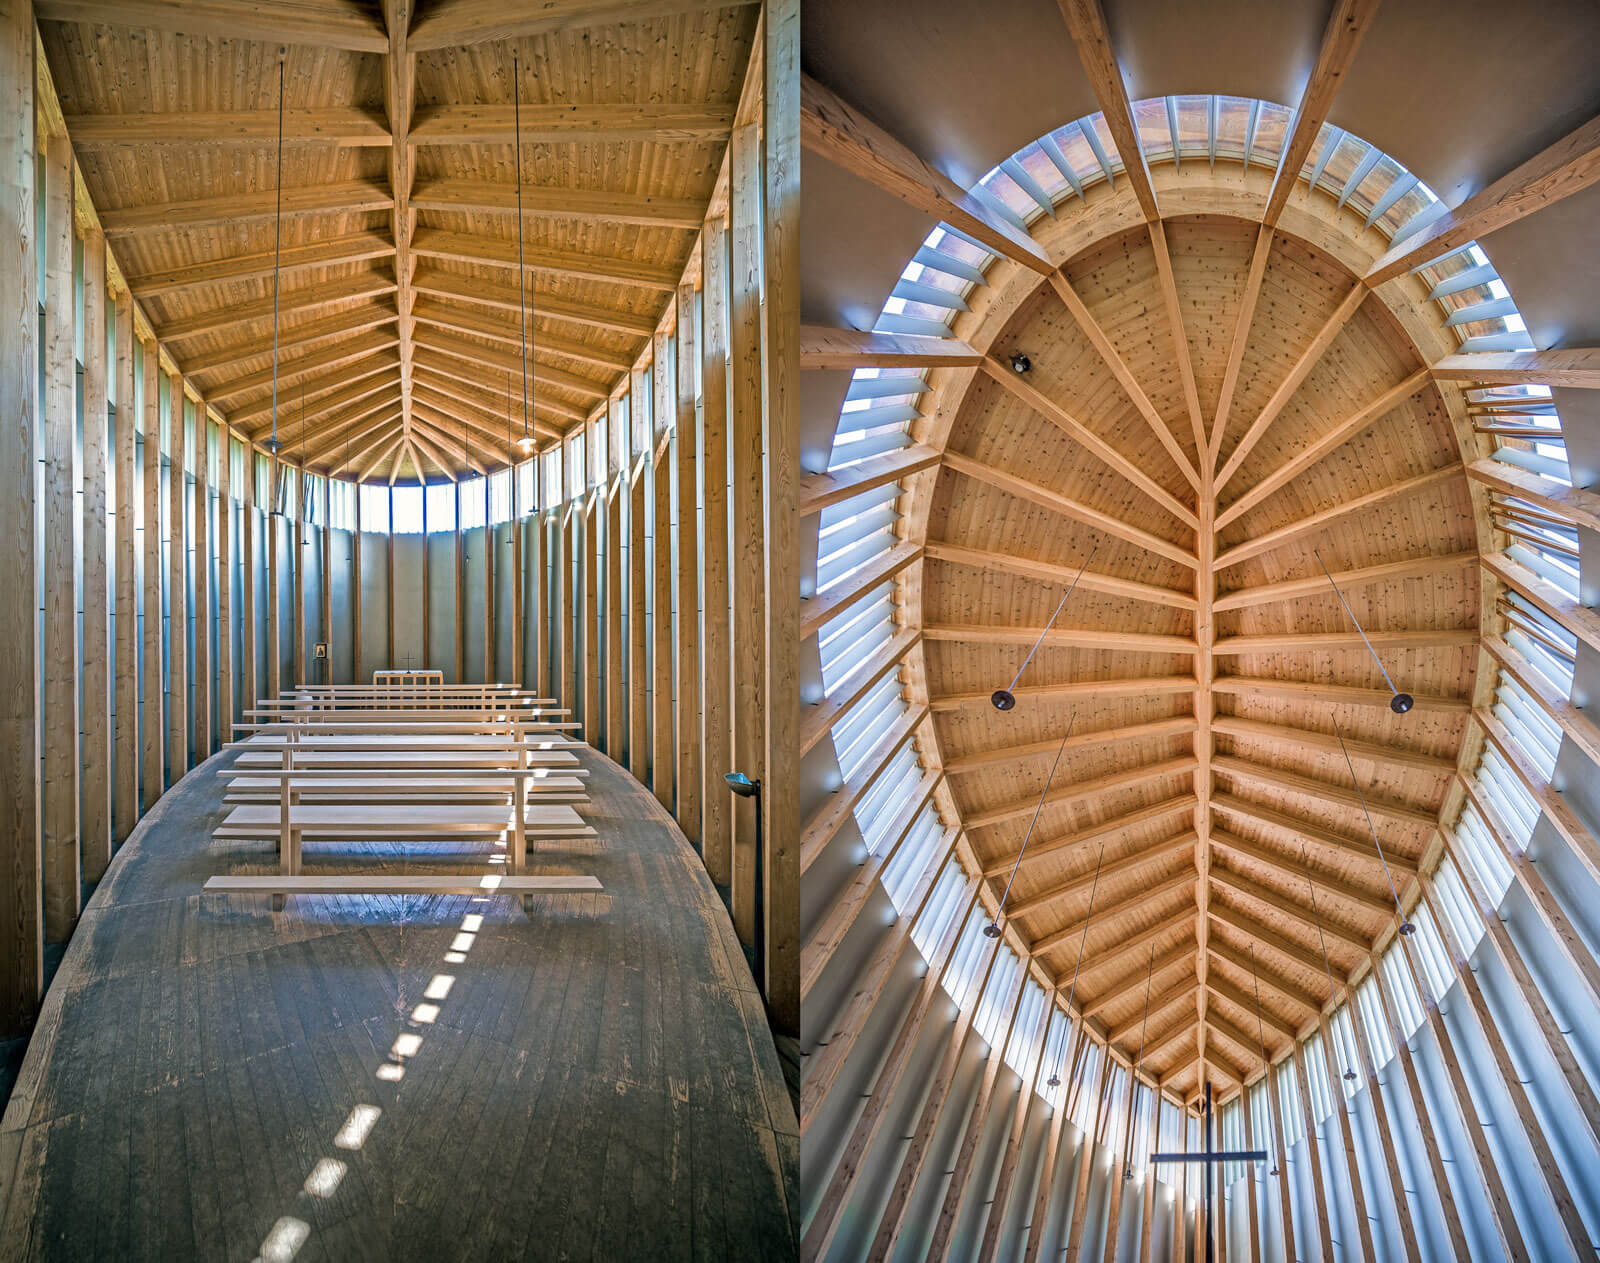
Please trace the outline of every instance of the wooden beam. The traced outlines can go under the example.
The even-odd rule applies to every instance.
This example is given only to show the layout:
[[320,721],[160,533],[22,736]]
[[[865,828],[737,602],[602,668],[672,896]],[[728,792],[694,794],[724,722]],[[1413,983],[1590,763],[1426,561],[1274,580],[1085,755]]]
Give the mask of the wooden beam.
[[[584,281],[599,281],[614,286],[670,293],[675,287],[678,273],[670,267],[614,256],[594,254],[543,246],[524,246],[520,266],[531,274],[542,273]],[[454,232],[436,228],[426,228],[416,231],[411,248],[420,256],[515,272],[520,265],[517,243],[506,238]]]
[[1358,282],[1349,291],[1297,358],[1290,370],[1241,437],[1217,474],[1213,489],[1218,496],[1268,428],[1281,412],[1368,296],[1368,290]]
[[[279,212],[277,189],[174,202],[141,205],[100,212],[103,227],[108,236],[121,237],[148,233],[159,234],[273,220]],[[347,215],[390,209],[392,200],[388,190],[374,182],[360,180],[282,189],[281,215],[287,219],[332,215]]]
[[1080,1016],[1085,1021],[1102,1013],[1111,1006],[1145,987],[1147,978],[1159,977],[1172,968],[1191,963],[1194,952],[1193,945],[1181,944],[1150,961],[1142,962],[1108,985],[1090,1001],[1079,1005]]
[[[1296,941],[1269,929],[1257,919],[1218,903],[1212,903],[1209,914],[1213,920],[1236,931],[1296,966],[1320,977],[1325,975],[1325,967],[1321,954],[1308,949]],[[1335,973],[1335,984],[1340,985],[1347,981],[1342,970]]]
[[[522,343],[521,334],[513,320],[497,319],[484,314],[481,309],[430,298],[413,300],[412,315],[417,321],[455,332],[487,339],[520,350]],[[587,343],[540,331],[534,340],[534,352],[559,355],[602,368],[613,374],[627,373],[634,362],[631,356]]]
[[943,766],[951,775],[984,771],[998,763],[1014,768],[1023,760],[1053,754],[1058,751],[1099,750],[1129,741],[1144,741],[1184,735],[1194,731],[1197,722],[1193,716],[1176,716],[1171,718],[1093,731],[1077,732],[1059,741],[1052,738],[1037,742],[982,749],[946,759]]
[[[398,344],[398,332],[387,328],[373,331],[279,364],[277,372],[280,389],[296,385],[303,378],[323,370],[346,367]],[[208,391],[208,402],[216,404],[272,385],[274,369],[269,366],[224,383]]]
[[979,365],[985,357],[966,343],[956,339],[908,334],[885,333],[807,325],[800,328],[800,365],[802,369],[851,371],[859,368],[898,369],[911,368],[926,369]]
[[[144,461],[142,534],[144,598],[143,640],[144,692],[142,723],[142,809],[147,812],[163,793],[165,736],[161,602],[163,557],[161,519],[160,426],[159,395],[162,379],[155,343],[141,344],[143,379],[143,418],[142,437]],[[253,642],[249,615],[252,585],[247,583],[246,626],[247,658],[254,683],[253,656],[247,649]],[[250,573],[251,523],[246,513],[246,570]],[[247,484],[247,506],[253,502],[253,484]]]
[[1105,630],[998,626],[987,624],[940,625],[924,626],[924,637],[930,641],[950,641],[979,645],[1033,645],[1043,634],[1042,643],[1059,647],[1112,650],[1127,653],[1194,655],[1195,643],[1184,636],[1125,633]]
[[1600,727],[1584,709],[1574,705],[1565,692],[1550,681],[1509,643],[1497,636],[1484,636],[1482,646],[1504,674],[1527,693],[1534,701],[1596,765],[1600,767]]
[[[1115,924],[1122,916],[1141,910],[1145,911],[1168,895],[1192,887],[1197,879],[1196,874],[1191,870],[1169,876],[1160,881],[1145,886],[1126,898],[1098,910],[1105,923]],[[1060,946],[1078,947],[1089,918],[1081,918],[1034,940],[1032,950],[1040,957]]]
[[[802,871],[809,869],[852,816],[854,808],[871,789],[877,778],[890,764],[895,754],[913,740],[926,715],[926,710],[920,707],[909,711],[886,730],[864,757],[861,766],[849,780],[843,782],[816,806],[801,832]],[[942,779],[943,772],[928,772],[927,779]]]
[[[705,211],[700,201],[546,185],[525,186],[522,191],[521,213],[532,218],[554,218],[604,224],[623,224],[656,228],[699,229]],[[410,204],[419,211],[515,216],[519,212],[515,183],[463,179],[435,178],[417,189]],[[563,110],[583,110],[583,106],[561,106]],[[573,133],[569,139],[593,133]]]
[[[1153,676],[1020,687],[1012,691],[1018,700],[1045,700],[1061,702],[1089,699],[1165,696],[1176,693],[1193,693],[1195,680],[1188,676]],[[931,709],[937,713],[992,706],[991,692],[971,692],[934,697],[930,699]],[[1382,695],[1382,703],[1386,706],[1391,696],[1386,690]]]
[[[733,107],[721,103],[562,104],[524,103],[521,107],[522,144],[630,144],[635,143],[708,145],[725,141],[732,123]],[[416,146],[506,145],[514,142],[515,127],[512,104],[432,104],[420,112],[409,139]],[[421,50],[414,31],[410,47]]]
[[706,222],[702,237],[702,321],[699,347],[701,391],[697,438],[703,518],[699,583],[701,598],[697,632],[700,643],[700,712],[697,738],[701,753],[701,855],[713,882],[726,886],[732,878],[732,797],[718,781],[732,765],[732,728],[733,662],[731,644],[729,507],[730,503],[729,440],[730,259],[728,230],[722,218],[711,216]]
[[[1240,635],[1223,637],[1214,644],[1213,652],[1219,656],[1289,653],[1336,652],[1364,648],[1361,632],[1316,632],[1285,635]],[[1367,631],[1366,638],[1372,649],[1401,651],[1434,648],[1463,648],[1475,645],[1478,633],[1472,628],[1446,629],[1432,630]]]
[[941,455],[936,449],[922,444],[913,443],[888,453],[872,457],[838,471],[807,474],[801,479],[799,511],[802,517],[814,516],[825,509],[843,503],[857,495],[902,479],[939,463]]
[[[1119,941],[1095,954],[1087,956],[1080,967],[1074,967],[1078,973],[1092,973],[1108,965],[1124,959],[1175,930],[1187,927],[1193,929],[1195,920],[1193,907],[1185,907],[1151,926]],[[1066,971],[1056,979],[1056,995],[1068,992],[1069,986],[1061,980],[1070,977],[1071,971]],[[1192,953],[1196,948],[1191,944],[1185,949]]]
[[[1217,676],[1212,685],[1214,692],[1226,695],[1255,695],[1288,697],[1339,705],[1388,708],[1393,696],[1389,689],[1376,689],[1247,676]],[[1415,694],[1415,710],[1446,713],[1460,713],[1471,709],[1471,699]]]
[[[1198,493],[1201,489],[1199,473],[1183,451],[1169,427],[1103,328],[1062,273],[1054,272],[1048,278],[1050,284],[1154,435],[1192,488]],[[1191,516],[1185,523],[1195,528],[1199,525]]]
[[[1194,838],[1192,833],[1186,833],[1132,853],[1099,868],[1099,878],[1109,882],[1122,875],[1167,859],[1185,849],[1192,849]],[[1028,896],[1011,901],[1007,911],[1012,918],[1025,916],[1062,900],[1088,893],[1095,887],[1095,872],[1091,871]]]
[[[1331,805],[1361,811],[1363,799],[1351,790],[1273,768],[1268,768],[1235,757],[1220,757],[1213,760],[1213,766],[1220,772],[1285,792],[1302,795]],[[1435,814],[1367,792],[1364,796],[1365,807],[1374,814],[1422,828],[1431,829],[1437,824]]]
[[1349,70],[1365,34],[1369,30],[1379,8],[1379,0],[1338,0],[1329,16],[1316,59],[1294,115],[1294,125],[1286,141],[1262,218],[1266,227],[1275,228]]
[[1161,216],[1133,118],[1125,84],[1111,40],[1105,13],[1100,0],[1057,0],[1092,89],[1100,106],[1145,220],[1154,224]]
[[64,942],[71,935],[81,910],[80,723],[81,711],[77,643],[79,581],[75,564],[79,531],[76,480],[77,415],[72,152],[66,136],[51,136],[43,145],[44,210],[40,248],[44,255],[41,387],[41,518],[43,538],[40,592],[43,603],[38,631],[42,656],[42,859],[45,941]]
[[[1474,549],[1443,555],[1432,555],[1383,563],[1333,573],[1333,579],[1343,590],[1372,585],[1385,585],[1411,579],[1451,573],[1477,564],[1478,554]],[[1293,600],[1327,592],[1328,581],[1319,568],[1314,576],[1228,591],[1218,597],[1213,606],[1218,612]]]
[[1182,305],[1177,289],[1167,238],[1162,223],[1158,220],[1150,223],[1149,230],[1157,271],[1157,280],[1167,318],[1187,411],[1189,415],[1199,465],[1209,468],[1207,453],[1208,440],[1200,403]]
[[[1149,1019],[1160,1019],[1170,1009],[1183,1002],[1192,1000],[1198,984],[1192,975],[1160,995],[1150,999],[1147,1008],[1142,1006],[1135,1015],[1107,1031],[1106,1038],[1108,1044],[1120,1044],[1130,1036],[1140,1035],[1142,1047]],[[1147,971],[1152,978],[1154,971]]]
[[[674,648],[675,694],[677,699],[674,780],[678,787],[675,817],[691,845],[699,845],[703,836],[703,795],[729,796],[726,786],[702,780],[700,638],[689,633],[689,621],[701,606],[699,540],[694,520],[699,491],[701,426],[697,410],[697,320],[701,298],[692,285],[685,282],[676,292],[675,377],[669,398],[675,413],[666,469],[675,486],[671,489],[684,521],[673,540],[671,593],[682,618]],[[720,777],[730,768],[719,764],[711,770]],[[798,817],[790,830],[791,836],[799,832]],[[798,575],[794,584],[798,599]],[[708,478],[716,471],[706,468]]]
[[[1193,612],[1197,607],[1197,601],[1191,593],[1086,570],[1080,572],[1079,568],[1010,554],[970,548],[960,545],[930,540],[923,547],[923,556],[942,562],[984,570],[1004,572],[1063,587],[1077,579],[1084,590],[1103,592],[1130,600],[1163,605]],[[1476,563],[1476,554],[1468,554],[1472,561]]]
[[[519,374],[522,369],[521,355],[513,355],[445,331],[431,328],[413,335],[417,346],[464,361],[465,367],[478,366],[474,379],[482,389],[484,365],[504,373]],[[529,372],[535,379],[594,401],[606,398],[610,388],[606,384],[557,368],[530,360]]]
[[[246,341],[233,343],[216,350],[183,356],[181,363],[184,371],[191,379],[234,370],[241,364],[252,361],[270,361],[275,343],[282,354],[321,343],[348,338],[396,322],[398,313],[391,305],[380,303],[367,303],[312,321],[300,323],[281,330],[275,338],[271,334]],[[283,411],[288,412],[290,400],[282,400]]]
[[[1190,774],[1196,765],[1194,758],[1189,756],[1150,765],[1136,766],[1086,781],[1079,781],[1048,792],[1043,797],[1044,806],[1056,806],[1068,803],[1092,803],[1102,796],[1125,786]],[[991,827],[1031,814],[1040,800],[1037,795],[1030,795],[982,812],[967,812],[965,823],[969,830]]]
[[[1363,959],[1370,952],[1371,942],[1357,931],[1349,930],[1326,916],[1317,917],[1320,909],[1313,911],[1297,897],[1286,897],[1269,887],[1242,874],[1221,866],[1213,866],[1209,871],[1209,878],[1214,885],[1267,907],[1321,940],[1330,940]],[[1309,888],[1325,888],[1313,875],[1291,869],[1289,875],[1297,884],[1309,877]]]
[[[991,357],[983,360],[982,366],[986,374],[1032,410],[1049,421],[1093,456],[1114,470],[1151,500],[1191,529],[1198,529],[1199,520],[1189,508],[1145,472],[1137,462],[1127,457],[1088,426],[1068,412],[1010,368]],[[1107,344],[1103,354],[1116,357],[1116,351]],[[1083,319],[1093,322],[1085,309]]]
[[584,0],[546,0],[535,9],[523,11],[494,0],[453,0],[430,9],[419,21],[412,37],[417,49],[447,48],[487,42],[550,36],[598,25],[647,23],[682,14],[691,15],[754,3],[754,0],[613,0],[601,7]]
[[[514,313],[518,310],[519,294],[516,286],[474,277],[469,277],[431,266],[417,268],[412,279],[414,291],[460,302]],[[536,321],[565,321],[637,338],[651,337],[655,327],[654,319],[619,309],[610,309],[540,294],[534,314]]]
[[113,318],[116,353],[114,394],[116,407],[113,446],[115,498],[115,542],[115,704],[114,763],[116,770],[113,810],[113,841],[119,844],[127,837],[138,817],[139,741],[137,579],[138,537],[136,507],[137,400],[134,355],[135,340],[132,296],[125,293],[117,300]]
[[1403,239],[1369,267],[1363,281],[1373,287],[1420,267],[1432,259],[1518,221],[1585,188],[1600,178],[1600,118],[1593,118],[1414,235]]
[[1447,777],[1456,774],[1456,759],[1432,755],[1400,746],[1345,738],[1342,745],[1337,734],[1273,723],[1242,719],[1235,716],[1219,716],[1213,722],[1213,731],[1238,739],[1251,739],[1271,746],[1290,745],[1332,754],[1348,751],[1351,758],[1366,761],[1382,767],[1424,772]]
[[800,601],[800,640],[805,641],[818,634],[831,621],[846,612],[887,582],[921,560],[923,555],[922,547],[910,541],[901,541],[825,592],[815,594]]
[[1430,371],[1436,379],[1453,381],[1466,381],[1486,386],[1540,384],[1556,387],[1591,389],[1600,388],[1600,348],[1571,348],[1540,351],[1508,352],[1470,352],[1446,356],[1434,363]]
[[385,52],[388,44],[382,28],[371,15],[347,5],[319,2],[262,6],[254,0],[205,0],[201,5],[188,0],[35,0],[34,9],[37,20],[134,27],[235,40],[293,44],[361,52]]
[[[1253,989],[1258,986],[1273,993],[1313,1016],[1321,1011],[1322,999],[1279,975],[1257,957],[1253,959],[1237,952],[1225,942],[1213,939],[1210,950],[1212,955],[1239,970],[1243,974],[1251,976]],[[1215,990],[1212,980],[1208,978],[1207,987]],[[1252,998],[1251,1010],[1255,1006]]]
[[108,322],[111,313],[106,281],[107,253],[103,235],[91,230],[82,241],[83,356],[82,363],[81,619],[82,691],[81,806],[81,860],[85,881],[98,882],[109,865],[113,849],[112,604],[108,565],[111,561],[107,491],[110,472]]
[[[269,147],[278,141],[279,115],[277,110],[100,113],[67,115],[64,122],[76,150],[170,144],[204,148],[239,145]],[[316,108],[284,108],[282,120],[282,141],[286,146],[317,144],[348,148],[390,146],[392,136],[382,119],[355,105],[335,105]]]
[[802,141],[806,149],[982,243],[987,248],[1046,277],[1054,271],[1054,264],[1025,231],[1002,217],[976,195],[967,192],[865,115],[808,75],[801,76]]
[[[127,277],[128,286],[140,299],[168,296],[194,289],[228,284],[232,282],[272,276],[274,272],[274,251],[266,250]],[[394,244],[376,232],[362,231],[329,238],[325,237],[307,244],[286,246],[281,251],[278,270],[285,276],[340,264],[365,262],[394,255]]]
[[1564,590],[1505,553],[1490,553],[1481,557],[1483,568],[1504,586],[1519,594],[1590,648],[1600,651],[1600,613],[1567,594]]
[[1412,477],[1295,520],[1241,542],[1220,552],[1214,561],[1214,568],[1220,571],[1253,557],[1280,547],[1294,539],[1324,529],[1349,516],[1383,504],[1420,495],[1452,482],[1464,474],[1461,464],[1450,464],[1424,474]]
[[[1081,831],[1035,838],[1021,857],[1020,864],[1023,868],[1041,858],[1063,851],[1076,850],[1109,839],[1130,829],[1161,820],[1192,808],[1195,800],[1192,795],[1177,795],[1103,821]],[[1018,862],[1018,853],[1012,852],[998,856],[984,864],[983,876],[991,879],[1005,877]]]
[[1052,1002],[1042,1005],[1034,1026],[1025,1038],[1024,1048],[1031,1051],[1019,1074],[1019,1086],[1006,1143],[991,1193],[984,1222],[984,1232],[977,1257],[979,1263],[993,1263],[999,1251],[1001,1233],[1007,1217],[1008,1203],[1020,1162],[1023,1145],[1033,1113],[1042,1103],[1039,1086],[1051,1030],[1060,1011]]
[[1218,515],[1215,525],[1221,529],[1286,486],[1341,447],[1371,427],[1428,384],[1430,378],[1426,369],[1414,373],[1321,434],[1245,492]]
[[[280,296],[280,315],[288,316],[386,296],[397,289],[394,280],[382,271],[372,270],[354,276],[285,291]],[[225,331],[249,324],[270,324],[273,316],[273,297],[269,296],[249,302],[207,307],[195,315],[162,323],[162,341],[168,344],[198,337],[212,337]]]
[[[189,769],[189,698],[190,663],[187,648],[188,607],[186,576],[189,545],[185,532],[185,472],[188,460],[186,445],[186,403],[183,379],[175,373],[169,376],[168,450],[169,454],[167,536],[166,558],[168,574],[167,611],[168,768],[174,785]],[[204,409],[196,409],[198,419]],[[267,591],[277,592],[274,584]]]
[[[303,389],[306,408],[303,419],[307,424],[320,421],[337,410],[382,392],[396,390],[400,382],[398,355],[376,356],[364,362],[354,372],[337,372],[307,382],[295,392],[297,405]],[[241,406],[230,413],[228,419],[231,428],[249,443],[255,444],[271,431],[272,419],[272,397],[269,391],[259,402]],[[294,435],[303,418],[297,406],[292,414],[279,416],[279,438]]]
[[[1254,994],[1247,994],[1235,986],[1219,973],[1209,973],[1206,986],[1213,997],[1220,999],[1251,1015],[1256,1015],[1258,1006]],[[1297,1030],[1268,1007],[1260,1007],[1259,1015],[1262,1026],[1271,1030],[1287,1044],[1292,1045],[1297,1037]],[[1259,1041],[1252,1041],[1248,1049],[1259,1051]],[[1220,842],[1219,834],[1214,836]]]
[[1129,525],[1118,517],[1073,500],[1050,488],[1032,482],[963,454],[947,451],[944,455],[944,466],[958,473],[1045,508],[1192,569],[1198,565],[1195,555],[1183,547],[1163,538]]
[[1244,353],[1249,343],[1249,335],[1273,241],[1273,229],[1263,224],[1259,229],[1231,338],[1230,347],[1207,448],[1207,467],[1214,472],[1221,445],[1237,390],[1237,384]]
[[1473,712],[1474,718],[1532,800],[1536,803],[1578,860],[1596,880],[1600,880],[1600,841],[1570,804],[1565,796],[1552,785],[1537,763],[1529,757],[1498,715],[1486,707],[1478,707]]
[[1525,470],[1508,462],[1490,459],[1472,461],[1466,468],[1467,477],[1472,481],[1504,494],[1522,499],[1577,526],[1600,533],[1600,493],[1570,486]]

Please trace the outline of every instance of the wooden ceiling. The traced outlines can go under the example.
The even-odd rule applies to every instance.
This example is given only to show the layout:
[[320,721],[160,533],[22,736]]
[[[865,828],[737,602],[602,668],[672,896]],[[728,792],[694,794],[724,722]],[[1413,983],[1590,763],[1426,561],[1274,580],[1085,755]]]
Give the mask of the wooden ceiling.
[[[1004,889],[1064,733],[1072,731],[1010,895],[1007,914],[1037,963],[1110,1031],[1110,1041],[1179,1093],[1198,1087],[1201,1057],[1222,1082],[1242,1082],[1271,1053],[1316,1019],[1395,921],[1389,885],[1338,740],[1341,733],[1395,882],[1404,891],[1433,839],[1467,726],[1477,664],[1478,531],[1451,414],[1409,334],[1341,260],[1241,215],[1181,214],[1174,194],[1159,236],[1143,226],[1113,230],[1045,280],[1029,273],[975,317],[991,357],[977,370],[946,371],[935,412],[949,423],[942,469],[908,519],[925,548],[911,603],[920,607],[921,668],[942,764],[974,854],[996,893]],[[1026,673],[1013,712],[995,712],[987,695],[1010,680],[1084,562],[1086,574]],[[1419,702],[1403,717],[1318,564],[1320,552],[1396,682]],[[1006,365],[1013,350],[1032,360],[1026,376]],[[1361,216],[1330,211],[1357,238]],[[1237,169],[1219,183],[1237,193]]]
[[623,0],[600,7],[563,0],[528,7],[477,0],[389,1],[303,0],[265,6],[245,0],[38,0],[41,36],[85,182],[128,283],[180,367],[231,426],[258,443],[272,433],[273,268],[280,61],[285,75],[278,426],[286,460],[324,472],[390,482],[450,478],[507,464],[508,383],[514,436],[522,431],[512,52],[520,62],[524,239],[534,365],[532,420],[543,446],[604,402],[644,349],[679,280],[722,163],[759,9],[741,0]]

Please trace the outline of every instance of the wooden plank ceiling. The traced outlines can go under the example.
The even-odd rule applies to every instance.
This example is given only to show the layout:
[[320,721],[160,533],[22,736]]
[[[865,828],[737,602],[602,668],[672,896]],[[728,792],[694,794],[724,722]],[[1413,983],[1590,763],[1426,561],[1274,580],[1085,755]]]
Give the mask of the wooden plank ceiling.
[[534,365],[532,419],[542,447],[591,413],[628,373],[672,298],[721,165],[759,9],[738,0],[626,0],[600,7],[562,0],[533,7],[471,0],[398,1],[302,0],[268,7],[245,0],[39,0],[40,32],[86,184],[129,283],[180,367],[231,425],[257,443],[272,434],[273,267],[280,60],[285,74],[278,426],[286,460],[323,472],[383,481],[435,480],[507,464],[508,388],[513,438],[522,433],[512,62],[520,61],[525,261]]

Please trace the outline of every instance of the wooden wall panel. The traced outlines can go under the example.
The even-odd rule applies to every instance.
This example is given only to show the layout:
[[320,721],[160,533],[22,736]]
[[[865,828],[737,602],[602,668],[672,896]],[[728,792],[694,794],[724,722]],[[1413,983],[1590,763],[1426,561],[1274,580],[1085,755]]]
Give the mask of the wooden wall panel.
[[9,265],[0,269],[0,510],[4,515],[4,570],[18,598],[0,604],[0,865],[0,1034],[9,1039],[26,1033],[38,1005],[43,979],[43,920],[40,900],[39,785],[40,697],[38,685],[39,645],[36,627],[39,526],[35,482],[38,454],[38,351],[35,127],[35,38],[31,4],[23,0],[0,9],[0,105],[12,122],[0,130],[0,235],[7,243]]
[[110,619],[108,485],[109,470],[106,249],[102,233],[92,230],[84,238],[83,268],[82,577],[81,619],[82,657],[82,827],[81,864],[86,881],[97,882],[109,864],[112,851],[112,652]]
[[701,721],[698,735],[702,762],[702,856],[713,881],[726,886],[732,879],[732,801],[720,779],[732,766],[729,572],[728,373],[729,263],[727,226],[720,214],[706,219],[702,234],[702,285],[700,459],[698,463],[703,516],[700,620],[699,624]]
[[75,927],[81,904],[79,785],[79,685],[77,665],[76,502],[76,388],[73,262],[73,152],[65,136],[50,137],[45,144],[45,217],[42,247],[45,256],[43,418],[43,667],[43,854],[45,937],[50,942],[63,942]]
[[116,303],[114,316],[116,353],[115,372],[116,425],[114,438],[115,502],[115,599],[116,621],[115,654],[115,778],[113,812],[114,840],[119,843],[128,836],[138,816],[139,707],[138,703],[137,560],[136,407],[133,309],[130,295],[122,294]]

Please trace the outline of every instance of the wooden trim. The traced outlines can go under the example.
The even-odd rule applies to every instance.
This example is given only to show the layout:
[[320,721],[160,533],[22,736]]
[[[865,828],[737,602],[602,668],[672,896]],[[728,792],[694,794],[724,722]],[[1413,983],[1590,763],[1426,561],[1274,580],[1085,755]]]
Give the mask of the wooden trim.
[[809,76],[801,75],[801,137],[805,148],[934,218],[946,222],[995,252],[1047,277],[1055,267],[1039,246],[1021,229],[1001,217],[975,195],[967,192],[869,118]]
[[1416,235],[1404,239],[1375,262],[1363,277],[1366,284],[1373,287],[1402,275],[1455,248],[1515,222],[1584,189],[1600,178],[1600,118],[1593,118],[1473,196]]

